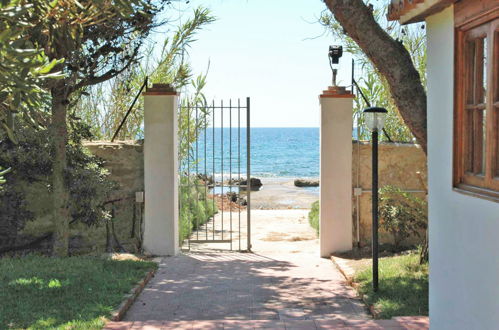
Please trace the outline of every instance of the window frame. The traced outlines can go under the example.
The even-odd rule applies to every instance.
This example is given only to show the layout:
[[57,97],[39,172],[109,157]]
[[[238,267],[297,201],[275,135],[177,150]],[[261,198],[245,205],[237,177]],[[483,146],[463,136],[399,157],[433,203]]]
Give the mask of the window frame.
[[[499,10],[497,9],[480,16],[478,19],[471,19],[460,23],[460,26],[456,26],[455,35],[455,95],[454,118],[454,153],[453,176],[453,187],[455,191],[499,202],[499,84],[498,80],[499,72]],[[484,108],[486,112],[485,156],[484,173],[471,173],[466,170],[470,165],[469,145],[470,141],[471,132],[475,132],[472,126],[474,121],[480,108],[474,99],[473,104],[474,110],[470,109],[467,98],[470,86],[474,89],[473,93],[477,93],[476,82],[477,72],[473,70],[474,77],[470,80],[469,59],[469,48],[466,47],[470,39],[475,43],[474,52],[477,44],[476,40],[485,36],[487,44],[486,65],[486,81],[487,91]],[[476,158],[471,160],[473,170],[482,162]],[[478,60],[473,56],[474,65],[476,66]],[[469,111],[473,120],[467,119]]]

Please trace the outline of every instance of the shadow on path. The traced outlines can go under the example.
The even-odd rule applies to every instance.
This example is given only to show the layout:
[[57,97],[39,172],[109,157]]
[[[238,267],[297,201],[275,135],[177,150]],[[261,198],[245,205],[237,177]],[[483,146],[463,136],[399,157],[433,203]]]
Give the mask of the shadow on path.
[[219,252],[206,251],[189,253],[178,256],[163,259],[157,274],[127,313],[126,320],[134,321],[157,320],[218,320],[222,319],[251,320],[308,319],[342,316],[346,318],[364,319],[367,317],[361,302],[356,299],[352,291],[345,285],[328,260],[325,265],[320,258],[315,258],[319,263],[310,263],[310,254],[293,254],[294,262],[276,256],[270,257],[251,253]]

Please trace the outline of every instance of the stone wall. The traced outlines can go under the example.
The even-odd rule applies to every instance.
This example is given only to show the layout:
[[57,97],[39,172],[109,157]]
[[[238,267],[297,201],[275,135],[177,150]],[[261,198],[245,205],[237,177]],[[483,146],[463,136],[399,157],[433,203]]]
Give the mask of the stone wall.
[[[140,204],[135,204],[135,192],[144,190],[143,167],[143,146],[141,142],[127,141],[113,143],[106,141],[102,142],[85,142],[84,144],[91,153],[103,159],[105,168],[109,171],[109,179],[118,183],[118,189],[112,194],[111,199],[123,199],[115,204],[115,212],[114,225],[116,236],[123,247],[130,252],[136,252],[138,245],[137,235],[132,235],[132,229],[134,225],[137,233],[140,222]],[[28,206],[29,210],[34,213],[36,220],[28,222],[21,233],[29,237],[39,237],[41,233],[49,232],[53,230],[50,212],[50,196],[41,192],[47,189],[36,182],[28,185],[23,189],[26,193],[27,198],[30,202]],[[70,244],[71,254],[99,254],[105,251],[106,245],[106,227],[103,223],[89,227],[78,223],[70,226],[71,237]],[[109,204],[105,207],[110,211],[112,206]]]
[[[109,178],[119,184],[119,188],[114,194],[113,199],[126,199],[116,203],[115,226],[120,241],[127,249],[134,250],[136,243],[135,239],[130,238],[134,219],[134,198],[135,192],[144,190],[143,143],[134,141],[121,141],[113,143],[106,141],[100,142],[88,142],[84,144],[91,153],[103,159],[110,174]],[[417,196],[425,198],[424,192],[425,188],[416,172],[420,172],[425,182],[427,174],[425,153],[417,146],[412,144],[382,143],[379,147],[379,187],[386,185],[396,186],[404,190],[413,191]],[[362,193],[359,197],[353,196],[353,202],[352,217],[353,225],[352,242],[357,246],[357,224],[360,219],[359,233],[361,246],[370,245],[372,216],[371,211],[371,157],[372,149],[368,142],[353,142],[352,187],[362,187]],[[105,228],[98,228],[89,233],[97,244],[97,249],[102,250],[105,239]],[[380,243],[392,243],[392,237],[381,230],[380,235]],[[135,219],[137,225],[139,215],[137,211]],[[409,244],[416,241],[408,240]]]
[[[88,142],[84,144],[92,154],[96,155],[104,160],[104,166],[109,172],[109,179],[119,184],[118,188],[113,194],[111,198],[118,201],[114,203],[115,207],[115,216],[114,221],[116,234],[121,244],[130,252],[136,252],[138,244],[137,235],[141,220],[140,204],[135,203],[135,193],[139,191],[144,191],[144,170],[143,147],[143,141],[120,141],[116,142],[102,141]],[[95,237],[95,241],[99,250],[104,249],[105,239],[105,227],[102,226],[93,230],[91,234]],[[131,234],[134,227],[135,233]],[[110,209],[111,205],[106,206]]]
[[[144,190],[143,143],[134,141],[122,141],[113,143],[106,141],[100,142],[88,142],[84,144],[91,153],[104,159],[106,168],[110,171],[110,179],[118,183],[120,187],[115,193],[113,198],[129,198],[124,201],[116,203],[116,218],[115,223],[119,238],[126,247],[132,249],[136,241],[130,238],[131,229],[133,225],[133,208],[135,192]],[[416,173],[420,172],[425,183],[427,178],[426,156],[419,146],[411,144],[389,143],[381,143],[379,147],[379,187],[386,185],[392,185],[408,191],[413,191],[418,197],[425,198],[424,187],[420,178]],[[353,196],[353,204],[352,215],[353,227],[352,240],[355,246],[358,242],[357,235],[360,234],[360,246],[365,246],[371,243],[371,225],[372,221],[371,206],[371,182],[372,178],[371,155],[372,151],[370,143],[354,141],[353,146],[352,179],[352,187],[362,187],[362,193],[359,197]],[[392,243],[392,237],[386,233],[380,230],[380,243]],[[103,232],[93,233],[98,236],[98,241],[104,241]],[[357,231],[358,220],[360,220],[359,233]],[[408,240],[410,244],[415,240]]]
[[109,170],[110,174],[109,178],[119,184],[120,188],[115,194],[115,198],[133,197],[137,191],[144,191],[144,176],[143,145],[142,141],[122,141],[116,142],[100,141],[94,142],[87,142],[83,144],[87,147],[92,154],[101,158],[105,161],[105,168]]
[[[419,146],[412,144],[390,143],[381,143],[379,146],[379,186],[380,188],[386,185],[392,185],[407,191],[414,192],[417,197],[425,198],[425,189],[417,172],[420,172],[424,182],[426,182],[427,174],[426,156]],[[370,144],[366,142],[360,142],[354,141],[353,148],[352,185],[355,189],[357,187],[362,188],[362,194],[357,198],[354,193],[353,200],[353,239],[354,245],[357,245],[359,235],[361,247],[370,244],[371,240],[372,216],[371,200],[372,174],[372,148]],[[380,231],[380,243],[392,243],[392,237],[385,232]],[[409,239],[407,243],[415,243],[414,239]],[[357,232],[357,224],[360,222],[359,232]]]

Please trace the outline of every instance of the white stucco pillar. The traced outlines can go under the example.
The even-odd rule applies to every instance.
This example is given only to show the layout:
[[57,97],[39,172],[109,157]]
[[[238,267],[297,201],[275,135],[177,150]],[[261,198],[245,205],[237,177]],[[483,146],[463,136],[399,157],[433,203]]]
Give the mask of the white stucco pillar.
[[152,88],[148,88],[144,94],[144,160],[145,212],[144,249],[151,254],[165,256],[173,256],[179,253],[178,212],[178,159],[177,132],[178,128],[177,117],[178,93],[168,85],[155,84]]
[[331,87],[320,95],[321,113],[320,146],[320,257],[328,257],[335,252],[347,251],[352,249],[352,129],[353,123],[352,119],[353,97],[355,96],[341,87]]

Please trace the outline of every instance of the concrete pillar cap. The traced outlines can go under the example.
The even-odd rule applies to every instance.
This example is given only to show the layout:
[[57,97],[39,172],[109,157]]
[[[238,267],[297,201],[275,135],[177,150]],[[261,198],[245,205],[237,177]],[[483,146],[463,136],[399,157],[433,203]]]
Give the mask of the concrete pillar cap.
[[352,98],[356,96],[350,91],[346,90],[346,87],[340,86],[329,86],[327,90],[324,90],[322,94],[321,93],[320,98]]
[[146,88],[146,92],[143,93],[143,95],[178,95],[178,93],[175,89],[171,84],[161,84],[157,83],[152,86],[153,87],[148,87]]

